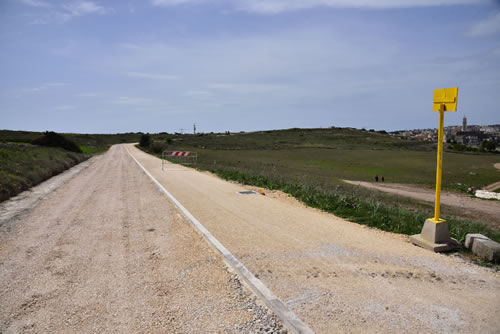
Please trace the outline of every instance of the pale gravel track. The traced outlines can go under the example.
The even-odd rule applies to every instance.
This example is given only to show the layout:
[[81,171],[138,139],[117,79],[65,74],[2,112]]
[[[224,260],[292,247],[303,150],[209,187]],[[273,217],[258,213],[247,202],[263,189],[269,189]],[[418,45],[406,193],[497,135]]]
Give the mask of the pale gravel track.
[[0,333],[260,333],[281,331],[281,324],[227,269],[221,259],[192,228],[166,198],[162,195],[126,152],[123,145],[112,146],[109,152],[97,158],[72,178],[61,183],[42,199],[13,218],[5,219],[0,226]]
[[[500,230],[500,201],[487,201],[477,198],[472,198],[464,194],[441,191],[441,204],[466,211],[472,216],[476,216],[483,220],[496,230]],[[435,199],[435,190],[429,189],[414,185],[387,183],[377,183],[361,181],[342,180],[347,183],[396,195],[434,203]]]
[[162,172],[160,160],[129,145],[131,152],[151,174],[191,212],[207,229],[254,273],[290,308],[317,333],[497,333],[500,326],[500,273],[470,263],[458,257],[433,253],[410,244],[406,237],[371,229],[304,206],[292,200],[258,195],[240,195],[236,192],[247,188],[220,179],[212,175],[170,163]]

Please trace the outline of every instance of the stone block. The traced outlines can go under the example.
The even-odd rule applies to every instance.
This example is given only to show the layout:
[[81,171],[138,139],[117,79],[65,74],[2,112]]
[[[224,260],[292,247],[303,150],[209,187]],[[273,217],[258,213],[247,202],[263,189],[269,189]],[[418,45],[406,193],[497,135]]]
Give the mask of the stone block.
[[490,240],[489,238],[481,234],[468,234],[466,235],[465,246],[466,248],[471,249],[473,245],[475,239]]
[[475,238],[472,244],[472,252],[478,256],[491,262],[500,262],[500,244],[492,240],[479,239]]

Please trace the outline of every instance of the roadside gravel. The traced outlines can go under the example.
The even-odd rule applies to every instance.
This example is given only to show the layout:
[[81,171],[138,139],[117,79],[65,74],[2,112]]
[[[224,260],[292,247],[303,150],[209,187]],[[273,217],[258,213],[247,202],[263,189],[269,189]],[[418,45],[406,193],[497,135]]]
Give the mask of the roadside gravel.
[[49,193],[31,208],[9,218],[6,212],[0,230],[0,333],[287,333],[278,319],[240,283],[237,276],[229,271],[221,259],[192,228],[174,207],[156,188],[125,151],[123,146],[113,146],[109,152],[97,158],[86,168],[57,188],[48,183]]

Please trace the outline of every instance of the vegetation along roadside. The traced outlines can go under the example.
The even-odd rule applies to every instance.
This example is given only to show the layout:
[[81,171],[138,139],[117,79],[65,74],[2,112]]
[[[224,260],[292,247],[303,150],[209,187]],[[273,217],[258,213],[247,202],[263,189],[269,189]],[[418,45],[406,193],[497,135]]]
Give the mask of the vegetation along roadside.
[[[388,182],[419,184],[432,187],[435,175],[435,151],[432,143],[416,142],[395,138],[383,133],[375,133],[352,129],[333,128],[329,129],[296,129],[232,134],[174,135],[153,135],[142,149],[160,157],[163,150],[184,150],[197,152],[199,156],[197,168],[210,171],[225,179],[260,187],[284,191],[308,205],[350,220],[386,231],[409,235],[419,233],[426,218],[433,216],[433,204],[395,196],[342,183],[342,179],[373,181],[375,175],[384,176]],[[474,154],[448,153],[445,159],[444,189],[463,191],[470,187],[480,187],[496,180],[498,173],[492,166],[499,156],[492,154]],[[450,234],[463,243],[466,233],[481,233],[500,242],[500,231],[490,227],[470,213],[443,206],[443,215],[450,223]]]
[[95,155],[105,152],[111,144],[138,141],[140,134],[135,133],[107,135],[73,134],[59,134],[52,132],[40,132],[18,131],[0,130],[0,202],[18,194],[23,191],[38,184]]

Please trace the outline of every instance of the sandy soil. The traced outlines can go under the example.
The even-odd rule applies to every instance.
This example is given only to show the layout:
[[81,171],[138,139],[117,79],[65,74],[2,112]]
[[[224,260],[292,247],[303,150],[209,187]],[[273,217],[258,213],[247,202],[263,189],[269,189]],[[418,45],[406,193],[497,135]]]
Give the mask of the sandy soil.
[[433,253],[410,244],[406,237],[371,229],[304,206],[280,196],[244,195],[237,193],[248,188],[219,179],[212,175],[177,165],[167,164],[165,171],[161,171],[161,160],[129,146],[131,152],[165,188],[177,198],[202,224],[255,274],[290,308],[317,333],[497,333],[500,326],[500,274],[467,262],[459,257]]
[[[463,194],[442,191],[441,196],[441,204],[457,208],[460,210],[465,210],[469,212],[471,216],[477,216],[494,228],[500,230],[500,201],[489,201],[470,197]],[[435,199],[435,191],[430,189],[415,185],[396,184],[388,183],[376,183],[360,181],[355,181],[343,180],[348,183],[397,195],[434,203]]]
[[91,164],[75,173],[71,179],[62,181],[56,178],[32,192],[33,196],[42,192],[44,199],[33,200],[28,193],[4,206],[0,226],[0,333],[256,333],[281,332],[282,327],[276,317],[267,311],[225,266],[221,259],[192,228],[165,197],[156,188],[126,152],[123,146],[113,146],[108,153],[93,160]]

